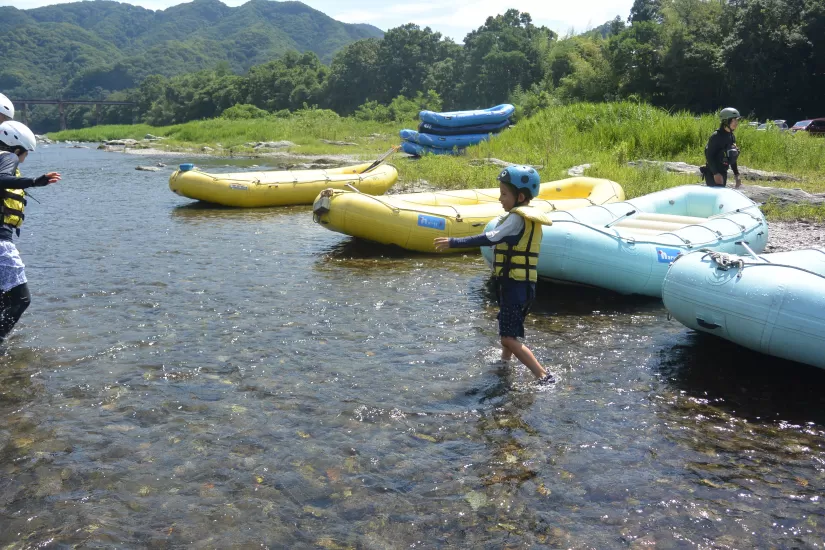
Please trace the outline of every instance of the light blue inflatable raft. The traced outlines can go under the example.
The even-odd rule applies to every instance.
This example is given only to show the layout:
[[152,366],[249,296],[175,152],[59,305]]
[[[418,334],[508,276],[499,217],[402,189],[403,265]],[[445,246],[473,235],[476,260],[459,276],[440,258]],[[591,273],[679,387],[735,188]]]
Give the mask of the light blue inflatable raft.
[[[767,243],[768,229],[763,215],[756,204],[739,192],[729,188],[710,188],[703,185],[687,185],[664,190],[628,201],[588,207],[569,212],[561,211],[549,214],[554,224],[544,229],[537,271],[540,278],[601,287],[624,294],[637,294],[661,297],[662,282],[670,264],[678,254],[702,248],[731,253],[746,252],[740,242],[747,241],[752,249],[761,252]],[[484,247],[481,252],[490,265],[492,257],[492,248]],[[487,224],[487,230],[492,229],[501,218]]]
[[503,104],[491,108],[479,110],[461,111],[438,113],[432,111],[424,110],[419,113],[419,117],[422,122],[433,124],[444,127],[456,127],[503,122],[509,118],[514,114],[515,110],[514,106],[510,104]]
[[402,129],[399,136],[406,141],[413,142],[425,146],[443,149],[464,148],[489,140],[491,134],[471,134],[444,136],[433,135],[409,129]]
[[681,256],[673,262],[663,282],[663,303],[673,317],[689,328],[715,335],[761,353],[825,368],[825,249],[809,249],[772,254],[732,256],[698,251]]

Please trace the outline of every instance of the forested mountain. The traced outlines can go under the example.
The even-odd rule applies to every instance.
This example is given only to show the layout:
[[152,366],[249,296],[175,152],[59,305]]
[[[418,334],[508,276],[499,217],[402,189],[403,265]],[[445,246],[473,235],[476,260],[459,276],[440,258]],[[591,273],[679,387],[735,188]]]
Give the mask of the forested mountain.
[[[252,1],[238,8],[229,8],[216,0],[199,0],[157,12],[101,0],[26,10],[4,10],[5,47],[0,68],[0,90],[14,95],[106,98],[134,102],[134,106],[102,109],[100,123],[144,123],[164,125],[220,116],[286,116],[288,112],[315,107],[375,120],[402,119],[417,108],[470,109],[515,102],[520,117],[557,103],[634,100],[669,109],[706,113],[732,105],[751,118],[797,120],[825,115],[825,0],[635,0],[627,19],[617,18],[581,35],[561,37],[546,27],[534,24],[530,15],[514,9],[487,17],[484,24],[468,33],[461,44],[430,29],[410,22],[383,33],[370,26],[341,24],[297,2]],[[31,120],[41,132],[59,127],[56,109],[38,106]],[[92,108],[71,107],[67,113],[70,128],[97,123]]]
[[349,43],[366,38],[380,38],[384,33],[376,27],[341,23],[300,2],[288,1],[252,0],[238,7],[229,7],[217,0],[198,0],[157,11],[106,0],[97,0],[49,6],[27,10],[4,6],[2,23],[5,46],[0,51],[0,90],[11,96],[42,97],[98,97],[109,92],[138,86],[150,73],[168,77],[215,67],[223,60],[233,72],[242,73],[251,67],[281,56],[289,51],[313,52],[324,62],[330,62],[335,52]]

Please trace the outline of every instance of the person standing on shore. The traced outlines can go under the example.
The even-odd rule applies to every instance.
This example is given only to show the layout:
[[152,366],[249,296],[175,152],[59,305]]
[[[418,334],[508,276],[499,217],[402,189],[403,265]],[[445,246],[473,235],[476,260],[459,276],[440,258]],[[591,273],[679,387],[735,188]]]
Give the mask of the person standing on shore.
[[39,187],[55,183],[61,179],[60,173],[52,172],[33,178],[19,177],[18,167],[36,147],[36,137],[25,125],[15,121],[0,122],[0,193],[2,197],[0,218],[0,344],[4,341],[30,303],[31,297],[28,287],[23,263],[12,238],[15,233],[19,236],[19,229],[23,222],[26,203],[24,188]]
[[728,168],[732,168],[735,178],[735,188],[740,188],[741,182],[737,162],[739,154],[734,132],[738,126],[741,115],[737,109],[730,107],[722,109],[720,113],[721,125],[710,137],[705,148],[706,165],[700,168],[704,176],[706,184],[710,187],[726,187]]

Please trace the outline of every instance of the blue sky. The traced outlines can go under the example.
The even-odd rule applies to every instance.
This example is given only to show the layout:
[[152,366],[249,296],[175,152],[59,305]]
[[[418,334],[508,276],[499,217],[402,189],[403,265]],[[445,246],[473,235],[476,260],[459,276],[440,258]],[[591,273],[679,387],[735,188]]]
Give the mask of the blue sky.
[[[599,25],[617,16],[627,19],[633,0],[579,0],[575,2],[552,0],[499,1],[495,0],[450,0],[439,2],[428,0],[407,1],[387,0],[302,0],[308,5],[338,20],[349,23],[369,23],[385,30],[410,22],[429,27],[460,42],[468,32],[482,25],[488,16],[499,14],[511,8],[530,13],[535,24],[544,25],[564,35],[571,31],[580,32]],[[24,9],[59,3],[53,0],[0,0],[0,5],[9,5]],[[182,3],[174,0],[130,0],[129,3],[156,10]],[[246,0],[222,0],[226,5],[235,6],[243,4]]]

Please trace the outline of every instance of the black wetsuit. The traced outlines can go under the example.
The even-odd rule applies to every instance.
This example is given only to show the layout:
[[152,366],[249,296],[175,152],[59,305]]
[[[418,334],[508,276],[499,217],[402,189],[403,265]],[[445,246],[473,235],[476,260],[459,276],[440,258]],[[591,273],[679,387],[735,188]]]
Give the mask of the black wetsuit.
[[[737,162],[738,154],[734,133],[726,131],[723,125],[710,136],[705,149],[706,165],[702,171],[707,185],[713,187],[721,187],[726,186],[727,180],[728,166],[732,169],[734,174],[738,176],[739,174]],[[723,183],[719,186],[714,180],[714,174],[721,174]]]

